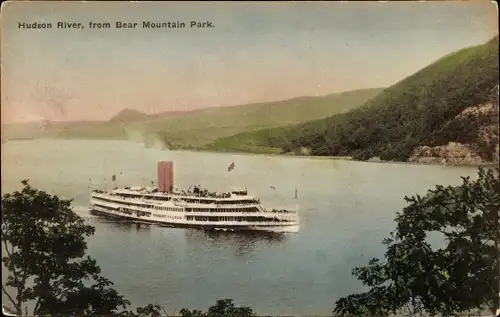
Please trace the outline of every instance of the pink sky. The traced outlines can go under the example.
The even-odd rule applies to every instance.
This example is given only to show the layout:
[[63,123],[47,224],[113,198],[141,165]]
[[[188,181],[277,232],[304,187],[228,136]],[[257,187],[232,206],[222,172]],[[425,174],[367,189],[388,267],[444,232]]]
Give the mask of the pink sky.
[[[496,5],[487,1],[443,3],[439,2],[415,3],[230,3],[100,2],[10,2],[3,6],[1,22],[2,122],[23,121],[37,119],[60,120],[84,120],[107,119],[124,108],[133,108],[149,113],[285,99],[305,95],[320,95],[356,89],[389,86],[445,55],[460,48],[484,43],[496,34]],[[93,30],[87,27],[82,30],[23,30],[18,28],[18,22],[40,22],[75,21],[87,26],[90,21],[131,21],[192,21],[211,21],[216,27],[208,29],[116,30]]]

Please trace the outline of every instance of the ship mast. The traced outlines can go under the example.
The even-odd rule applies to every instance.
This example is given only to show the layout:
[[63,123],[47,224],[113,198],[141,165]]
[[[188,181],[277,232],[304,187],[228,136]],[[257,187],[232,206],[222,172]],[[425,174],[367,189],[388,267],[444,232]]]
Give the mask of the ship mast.
[[295,209],[297,220],[298,222],[298,214],[299,210],[298,199],[298,187],[296,183],[295,188],[295,198],[294,196],[296,203]]

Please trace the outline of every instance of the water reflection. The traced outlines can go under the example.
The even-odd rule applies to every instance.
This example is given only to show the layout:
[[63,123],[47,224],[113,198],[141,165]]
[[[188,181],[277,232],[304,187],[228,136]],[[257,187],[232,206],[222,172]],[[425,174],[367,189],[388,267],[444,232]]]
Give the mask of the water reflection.
[[234,232],[230,231],[203,230],[187,229],[185,232],[186,241],[193,246],[201,247],[211,249],[215,248],[234,249],[236,257],[248,256],[260,245],[266,245],[277,246],[283,243],[286,239],[286,235],[283,233],[261,232],[241,231]]
[[92,219],[99,223],[104,224],[110,227],[119,229],[122,231],[131,231],[135,229],[137,231],[150,231],[151,227],[155,224],[144,223],[138,222],[131,220],[122,220],[100,217]]

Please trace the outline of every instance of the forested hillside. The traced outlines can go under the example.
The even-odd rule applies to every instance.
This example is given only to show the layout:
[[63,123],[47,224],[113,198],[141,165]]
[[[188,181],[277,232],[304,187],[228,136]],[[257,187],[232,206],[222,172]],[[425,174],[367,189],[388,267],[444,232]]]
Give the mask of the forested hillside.
[[[490,125],[495,122],[498,111],[498,36],[485,44],[460,50],[442,58],[434,63],[385,90],[359,108],[327,118],[287,127],[242,134],[219,140],[206,148],[221,150],[227,148],[243,151],[247,148],[269,147],[278,148],[283,152],[307,153],[313,155],[336,156],[351,156],[357,159],[366,160],[376,156],[385,160],[408,161],[419,145],[433,147],[447,145],[450,141],[469,145],[476,154],[489,161],[494,156],[491,142],[483,146],[481,138],[486,133],[497,134],[487,138],[498,140],[498,130],[493,129],[479,130],[484,125]],[[474,111],[480,115],[473,116],[461,115],[467,109],[471,107],[485,109],[485,105],[490,111]]]
[[2,135],[7,138],[27,137],[34,138],[44,137],[74,139],[130,139],[152,143],[160,143],[169,148],[197,148],[223,137],[243,132],[296,124],[327,117],[354,109],[381,92],[379,88],[350,91],[321,96],[305,96],[284,100],[232,106],[205,108],[183,112],[172,111],[149,115],[133,109],[124,109],[108,121],[40,123],[2,125]]

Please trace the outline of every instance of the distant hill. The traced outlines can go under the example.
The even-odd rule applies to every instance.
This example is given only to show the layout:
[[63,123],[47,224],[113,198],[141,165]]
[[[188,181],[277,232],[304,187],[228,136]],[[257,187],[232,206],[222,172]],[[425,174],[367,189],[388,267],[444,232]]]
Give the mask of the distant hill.
[[164,111],[159,113],[151,114],[150,113],[149,118],[153,119],[153,118],[157,119],[161,118],[177,116],[184,114],[189,111]]
[[209,149],[221,150],[226,149],[246,150],[271,149],[282,152],[290,152],[324,156],[349,156],[362,160],[378,157],[383,160],[454,163],[461,164],[494,161],[498,159],[498,118],[498,36],[485,44],[460,50],[445,57],[383,91],[360,107],[344,113],[302,124],[241,134],[221,139],[205,147]]
[[115,122],[119,121],[124,122],[129,122],[143,120],[148,116],[147,114],[140,111],[134,109],[130,109],[126,108],[117,113],[117,114],[107,121],[111,122]]
[[153,114],[147,114],[138,110],[125,108],[119,112],[114,116],[107,121],[112,122],[133,122],[158,119],[176,116],[182,115],[187,112],[183,111],[165,111]]
[[219,138],[232,135],[246,131],[255,131],[261,129],[299,123],[329,116],[355,108],[379,93],[383,89],[367,89],[313,97],[301,97],[280,101],[259,103],[237,106],[218,107],[195,110],[170,119],[144,122],[150,131],[154,131],[159,137],[173,147],[194,147],[198,148]]
[[121,111],[108,121],[74,125],[70,123],[56,128],[45,129],[44,136],[67,138],[106,139],[132,139],[148,143],[159,142],[170,148],[199,148],[220,138],[246,131],[255,131],[260,129],[300,123],[316,119],[323,118],[355,108],[379,93],[383,89],[365,89],[322,96],[308,97],[301,97],[280,101],[257,103],[238,106],[231,106],[207,108],[184,112],[166,112],[154,115],[147,115],[138,111],[127,109]]

